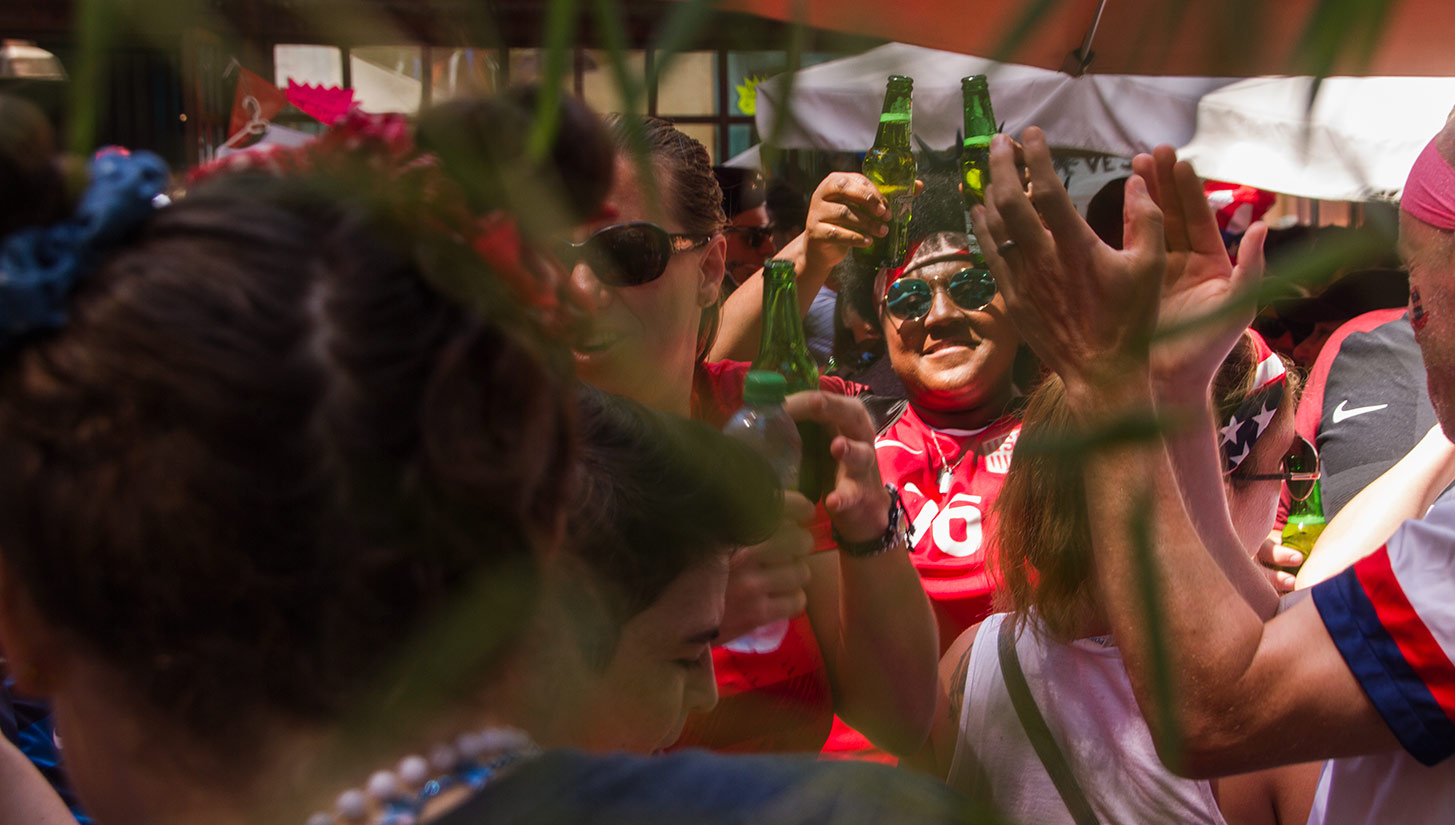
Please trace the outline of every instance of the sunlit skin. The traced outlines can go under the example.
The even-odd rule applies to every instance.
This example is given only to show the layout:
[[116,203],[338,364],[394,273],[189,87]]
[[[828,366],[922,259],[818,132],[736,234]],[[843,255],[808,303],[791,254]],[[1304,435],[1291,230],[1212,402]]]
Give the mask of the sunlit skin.
[[608,666],[588,689],[588,699],[575,744],[590,749],[650,752],[667,746],[678,740],[689,713],[710,710],[718,700],[710,645],[719,638],[728,576],[728,554],[724,553],[685,572],[669,585],[657,601],[625,623]]
[[[930,313],[918,320],[904,320],[894,317],[881,302],[880,318],[891,362],[917,412],[930,426],[969,428],[985,426],[1002,415],[1013,394],[1012,369],[1019,340],[999,294],[982,310],[965,310],[954,303],[944,289],[936,287]],[[968,258],[939,261],[911,271],[914,276],[941,283],[972,263]]]
[[1455,315],[1455,232],[1438,229],[1401,210],[1399,234],[1399,252],[1408,269],[1411,289],[1411,311],[1413,316],[1417,307],[1424,317],[1424,323],[1414,323],[1416,340],[1420,347],[1426,371],[1429,395],[1442,428],[1448,437],[1455,432],[1455,325],[1449,322]]
[[735,284],[740,284],[762,267],[764,262],[772,257],[776,250],[772,233],[764,233],[762,242],[755,246],[750,243],[749,233],[734,231],[734,228],[768,228],[771,222],[765,204],[745,210],[729,219],[724,235],[726,242],[726,266],[727,276]]
[[[701,310],[716,300],[723,275],[724,240],[719,234],[706,247],[673,255],[663,276],[646,284],[619,288],[602,283],[586,263],[577,264],[571,274],[570,285],[573,301],[585,315],[570,339],[579,378],[601,389],[638,400],[654,408],[683,415],[689,414],[692,375],[696,362],[697,335]],[[651,221],[672,234],[686,231],[683,226],[665,213],[660,204],[652,204],[638,180],[638,165],[630,159],[617,157],[613,186],[607,200],[607,217],[577,229],[574,240],[581,241],[597,230],[615,223]],[[667,175],[657,174],[657,185],[664,191],[672,184]]]

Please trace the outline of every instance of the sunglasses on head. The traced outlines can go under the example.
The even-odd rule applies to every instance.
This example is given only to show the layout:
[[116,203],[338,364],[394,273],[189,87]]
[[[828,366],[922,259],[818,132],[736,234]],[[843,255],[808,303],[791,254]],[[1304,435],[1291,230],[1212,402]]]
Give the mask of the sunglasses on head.
[[761,246],[771,238],[773,230],[771,226],[737,226],[729,225],[722,229],[724,234],[741,234],[745,243],[750,247],[756,248]]
[[[930,281],[914,276],[905,276],[891,283],[886,292],[885,303],[891,315],[905,321],[919,320],[929,313],[933,304],[935,287]],[[963,310],[972,311],[984,309],[996,296],[996,286],[990,273],[983,269],[967,268],[959,271],[948,278],[934,282],[943,286],[952,301]]]
[[711,240],[712,234],[669,233],[655,224],[647,222],[634,222],[605,226],[580,243],[561,242],[555,251],[562,263],[569,267],[584,261],[602,283],[619,287],[643,285],[659,278],[665,271],[673,255],[701,248]]
[[1297,435],[1289,451],[1283,458],[1281,464],[1282,472],[1274,474],[1243,474],[1234,472],[1233,477],[1242,481],[1268,481],[1277,480],[1285,482],[1291,498],[1295,501],[1304,501],[1312,494],[1314,486],[1320,477],[1320,465],[1318,452],[1314,445],[1301,435]]

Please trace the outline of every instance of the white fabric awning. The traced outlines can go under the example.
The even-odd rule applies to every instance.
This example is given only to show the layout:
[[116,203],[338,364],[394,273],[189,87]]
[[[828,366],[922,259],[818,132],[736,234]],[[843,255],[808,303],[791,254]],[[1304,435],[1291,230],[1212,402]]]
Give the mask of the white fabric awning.
[[1355,201],[1396,198],[1418,153],[1443,126],[1455,102],[1455,78],[1403,77],[1325,78],[1317,87],[1310,77],[1266,77],[1243,80],[1206,95],[1199,106],[1195,137],[1179,151],[1203,177],[1248,185],[1295,196],[1327,200]]
[[[1162,143],[1179,145],[1191,139],[1200,97],[1233,81],[1223,78],[1092,75],[1074,77],[1058,72],[892,42],[855,56],[811,66],[796,73],[788,109],[794,115],[784,127],[779,144],[786,148],[865,152],[873,143],[887,77],[897,73],[914,78],[913,123],[915,133],[929,148],[950,149],[964,122],[960,78],[975,74],[988,75],[994,112],[1013,136],[1032,124],[1044,128],[1053,146],[1128,156]],[[756,121],[760,135],[767,139],[774,134],[774,122],[784,111],[784,75],[758,84]]]

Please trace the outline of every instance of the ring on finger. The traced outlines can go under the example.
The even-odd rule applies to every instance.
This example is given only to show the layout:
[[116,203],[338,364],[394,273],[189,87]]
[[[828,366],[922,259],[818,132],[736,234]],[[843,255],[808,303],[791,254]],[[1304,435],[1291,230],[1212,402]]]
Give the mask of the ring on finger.
[[1015,240],[1006,240],[998,245],[996,251],[999,256],[1004,257],[1010,252],[1016,249],[1018,245]]

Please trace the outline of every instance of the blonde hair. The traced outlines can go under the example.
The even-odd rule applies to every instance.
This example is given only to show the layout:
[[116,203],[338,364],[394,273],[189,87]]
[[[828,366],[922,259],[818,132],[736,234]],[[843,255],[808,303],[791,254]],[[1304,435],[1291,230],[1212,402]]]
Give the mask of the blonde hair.
[[[1091,532],[1080,453],[1049,447],[1078,431],[1066,400],[1064,383],[1052,374],[1031,394],[1024,412],[1022,433],[1005,481],[994,506],[998,524],[987,559],[997,584],[996,607],[1014,613],[1016,622],[1024,621],[1033,608],[1038,625],[1052,637],[1065,642],[1075,638],[1097,607]],[[1227,357],[1211,385],[1215,420],[1220,423],[1255,391],[1256,351],[1249,336],[1244,335]],[[1282,403],[1291,415],[1302,381],[1290,367]]]

